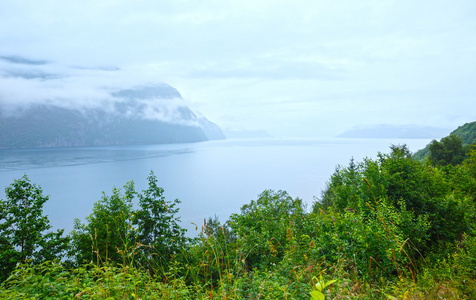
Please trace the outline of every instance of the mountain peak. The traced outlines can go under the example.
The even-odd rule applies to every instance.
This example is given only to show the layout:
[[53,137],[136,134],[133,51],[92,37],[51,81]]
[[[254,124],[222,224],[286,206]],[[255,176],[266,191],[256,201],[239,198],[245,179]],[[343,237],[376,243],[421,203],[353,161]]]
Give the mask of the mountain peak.
[[135,99],[156,99],[154,98],[167,99],[182,98],[178,90],[169,85],[165,83],[158,84],[153,84],[135,87],[128,89],[121,90],[111,93],[111,95],[118,98]]

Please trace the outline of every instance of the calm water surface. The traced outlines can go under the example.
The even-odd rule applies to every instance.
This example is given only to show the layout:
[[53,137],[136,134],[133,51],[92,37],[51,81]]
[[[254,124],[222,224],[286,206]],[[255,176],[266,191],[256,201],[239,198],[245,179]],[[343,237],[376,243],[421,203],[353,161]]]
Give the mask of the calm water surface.
[[188,144],[44,149],[0,150],[0,198],[5,199],[4,187],[25,174],[35,183],[41,186],[45,195],[50,195],[50,199],[45,205],[44,210],[54,228],[65,228],[66,233],[72,229],[74,217],[82,219],[91,213],[93,203],[100,199],[103,191],[110,196],[113,186],[121,187],[127,182],[133,180],[138,191],[147,188],[147,177],[152,169],[158,177],[159,185],[165,189],[165,197],[170,200],[178,198],[182,202],[179,207],[183,227],[188,228],[190,237],[195,235],[195,227],[190,223],[203,224],[203,219],[216,215],[222,220],[226,220],[231,213],[237,213],[242,205],[255,198],[265,189],[285,190],[293,197],[299,197],[310,205],[314,201],[313,197],[318,196],[337,165],[347,165],[352,156],[357,162],[366,157],[376,158],[378,151],[388,153],[390,144],[407,144],[412,152],[424,147],[431,140],[367,139],[289,140],[271,139],[267,140],[230,140]]

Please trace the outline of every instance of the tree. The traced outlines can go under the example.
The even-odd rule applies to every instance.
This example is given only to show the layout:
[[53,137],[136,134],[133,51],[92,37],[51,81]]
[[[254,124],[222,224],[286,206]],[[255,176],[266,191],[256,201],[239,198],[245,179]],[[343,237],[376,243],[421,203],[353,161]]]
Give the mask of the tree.
[[[87,223],[83,224],[76,219],[72,235],[74,248],[72,252],[75,256],[77,264],[87,261],[98,262],[102,261],[109,261],[117,263],[125,263],[140,262],[146,264],[162,265],[181,248],[182,244],[186,241],[185,232],[179,225],[179,218],[175,216],[179,210],[175,206],[181,202],[177,201],[166,201],[163,195],[164,190],[158,186],[156,177],[152,171],[148,177],[149,187],[141,193],[136,192],[133,181],[127,183],[124,187],[124,194],[120,189],[114,188],[111,197],[104,194],[100,200],[94,204],[93,212],[86,219]],[[139,210],[133,210],[133,202],[138,198]]]
[[175,217],[179,210],[176,206],[181,202],[177,199],[168,202],[163,195],[164,190],[157,185],[158,180],[152,171],[148,177],[148,189],[143,191],[137,195],[139,199],[139,205],[140,209],[135,212],[134,219],[134,224],[138,226],[138,239],[142,245],[147,247],[142,251],[143,255],[142,257],[143,261],[150,261],[152,255],[159,255],[161,262],[168,262],[170,257],[179,251],[186,241],[185,234],[186,230],[179,226],[180,218]]
[[468,152],[468,158],[463,161],[462,163],[453,168],[450,168],[448,176],[452,186],[453,190],[452,192],[460,198],[468,197],[471,203],[476,203],[476,148]]
[[[367,159],[356,168],[351,164],[348,168],[338,168],[331,178],[323,196],[326,205],[331,206],[336,212],[355,211],[365,217],[375,215],[370,206],[375,207],[383,204],[393,206],[405,220],[400,227],[402,231],[418,249],[422,253],[440,242],[452,242],[459,235],[467,231],[470,225],[463,216],[468,210],[464,201],[459,195],[453,195],[444,171],[440,168],[413,160],[407,146],[391,146],[391,153],[387,154],[379,153],[377,160]],[[428,219],[430,225],[426,233],[422,234],[418,229],[423,219]],[[314,209],[315,213],[323,206],[316,203]],[[408,213],[414,214],[414,219],[408,218]]]
[[71,234],[73,241],[72,255],[76,256],[76,262],[81,263],[85,261],[112,261],[118,263],[124,263],[126,259],[130,257],[136,244],[135,235],[135,230],[132,225],[132,219],[133,215],[132,202],[136,193],[134,189],[134,184],[132,181],[124,185],[124,194],[122,194],[121,189],[114,187],[112,191],[112,195],[108,196],[103,192],[102,198],[94,204],[93,211],[86,219],[87,223],[83,224],[77,219],[75,219],[74,229]]
[[47,216],[43,216],[43,205],[50,197],[44,196],[41,188],[31,183],[26,174],[20,179],[16,180],[9,186],[5,188],[6,200],[0,199],[0,277],[3,281],[13,269],[17,262],[21,262],[31,258],[35,263],[62,257],[68,248],[69,238],[62,236],[64,230],[58,230],[55,232],[44,233],[51,228]]
[[[251,268],[258,267],[263,267],[277,262],[283,257],[288,235],[294,229],[300,230],[302,226],[302,222],[304,215],[304,206],[300,198],[293,199],[286,191],[280,191],[266,190],[260,194],[258,199],[241,207],[241,214],[232,214],[230,217],[230,226],[237,238],[237,242],[244,255],[246,255],[246,261]],[[295,236],[300,236],[300,232],[294,232]]]
[[461,138],[455,135],[449,135],[448,137],[442,138],[440,142],[434,140],[429,146],[430,155],[429,156],[429,160],[435,165],[442,165],[440,166],[452,165],[454,166],[461,163],[465,158],[466,153],[468,149],[463,146],[463,142]]

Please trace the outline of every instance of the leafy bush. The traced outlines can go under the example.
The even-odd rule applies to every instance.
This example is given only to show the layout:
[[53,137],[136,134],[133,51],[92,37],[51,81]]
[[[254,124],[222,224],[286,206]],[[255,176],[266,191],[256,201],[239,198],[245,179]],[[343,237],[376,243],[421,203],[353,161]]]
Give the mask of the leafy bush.
[[165,283],[155,280],[145,271],[131,267],[118,267],[106,264],[100,266],[93,264],[86,264],[73,269],[68,269],[58,262],[51,261],[36,265],[27,263],[19,265],[9,278],[3,283],[0,293],[0,298],[7,299],[24,299],[28,298],[39,299],[70,299],[74,298],[81,299],[176,299],[191,298],[191,293],[182,280],[175,280]]
[[[323,195],[321,203],[315,203],[314,212],[322,208],[333,207],[337,212],[352,211],[362,214],[365,221],[371,212],[371,208],[384,203],[393,207],[398,211],[404,221],[399,230],[405,235],[416,250],[423,254],[441,242],[452,242],[471,226],[463,216],[468,214],[468,206],[464,200],[451,194],[451,188],[445,172],[428,164],[423,164],[412,159],[409,150],[404,146],[392,146],[390,154],[379,154],[377,160],[367,159],[362,163],[356,165],[352,160],[348,168],[339,167],[331,177],[327,188]],[[423,223],[429,223],[429,228],[419,226]],[[419,228],[424,228],[429,231],[424,233]],[[448,220],[448,216],[452,216],[452,220]]]
[[267,190],[260,194],[257,200],[253,200],[248,204],[242,206],[241,210],[241,214],[232,214],[230,217],[230,226],[237,238],[237,245],[246,261],[249,269],[268,266],[272,264],[276,264],[283,256],[286,243],[286,236],[287,228],[295,224],[299,224],[304,216],[304,209],[301,198],[292,199],[286,192],[282,191],[275,192],[271,190]]

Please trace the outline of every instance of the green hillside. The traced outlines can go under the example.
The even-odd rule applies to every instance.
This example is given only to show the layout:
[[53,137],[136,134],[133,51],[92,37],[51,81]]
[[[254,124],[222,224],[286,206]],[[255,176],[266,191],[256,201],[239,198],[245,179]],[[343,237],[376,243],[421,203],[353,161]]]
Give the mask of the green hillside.
[[[455,130],[450,133],[450,136],[453,135],[458,137],[462,139],[462,143],[463,147],[476,143],[476,120],[475,122],[467,123],[459,127]],[[425,148],[418,151],[413,155],[413,158],[419,161],[424,161],[430,154],[430,145],[435,141],[435,139],[432,143],[428,144]],[[446,137],[440,140],[443,141],[447,137]]]
[[451,133],[462,138],[463,142],[463,145],[468,145],[476,143],[476,120],[475,122],[467,123],[459,127]]

